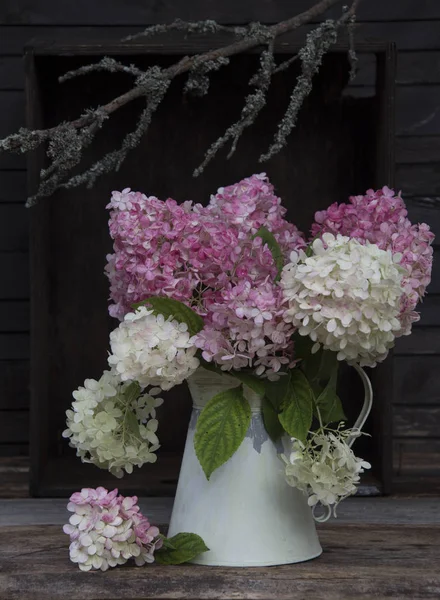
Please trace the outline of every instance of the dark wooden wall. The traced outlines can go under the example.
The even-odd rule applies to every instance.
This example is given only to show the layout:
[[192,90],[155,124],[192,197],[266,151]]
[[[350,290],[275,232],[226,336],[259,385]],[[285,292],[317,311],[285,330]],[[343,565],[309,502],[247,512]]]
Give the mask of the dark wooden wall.
[[[52,39],[120,38],[145,24],[170,21],[177,17],[187,19],[214,18],[226,23],[243,23],[252,20],[274,22],[310,6],[313,0],[169,0],[94,0],[0,0],[0,137],[12,132],[24,123],[24,72],[21,58],[24,44],[33,37],[48,37]],[[403,190],[413,219],[428,221],[440,239],[440,0],[366,0],[361,4],[358,35],[360,39],[378,38],[396,41],[399,51],[397,86],[397,188]],[[29,344],[28,215],[24,205],[26,190],[25,158],[0,154],[0,455],[26,454],[28,450]],[[428,296],[422,307],[422,322],[415,327],[413,335],[400,341],[394,356],[395,390],[393,406],[395,480],[397,484],[416,477],[428,483],[440,473],[440,249],[436,249],[435,277]],[[372,62],[365,60],[354,84],[353,93],[368,96],[374,81]]]

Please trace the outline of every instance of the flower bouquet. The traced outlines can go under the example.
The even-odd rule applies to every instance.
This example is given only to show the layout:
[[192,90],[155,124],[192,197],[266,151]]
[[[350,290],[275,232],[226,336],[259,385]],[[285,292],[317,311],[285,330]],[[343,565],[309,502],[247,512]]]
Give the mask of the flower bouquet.
[[[362,472],[371,466],[350,449],[369,413],[372,389],[364,369],[383,361],[399,336],[411,334],[412,323],[420,318],[414,310],[431,278],[433,235],[426,224],[411,225],[402,197],[386,186],[316,213],[309,240],[285,219],[286,212],[264,173],[218,190],[206,206],[188,202],[162,201],[128,189],[113,193],[110,203],[110,233],[114,241],[114,253],[106,257],[111,293],[110,314],[121,321],[110,337],[109,370],[98,380],[88,379],[75,393],[64,434],[80,458],[120,477],[145,463],[155,462],[160,445],[156,410],[163,402],[159,394],[187,380],[194,403],[168,539],[140,514],[136,498],[123,498],[102,488],[75,493],[68,508],[74,512],[66,529],[72,540],[71,557],[84,569],[109,567],[134,557],[138,565],[155,559],[167,564],[189,560],[203,564],[244,565],[284,564],[313,558],[321,552],[311,512],[320,504],[325,512],[317,520],[335,515],[338,503],[355,492]],[[353,366],[361,376],[367,394],[363,414],[352,428],[347,427],[343,407],[337,393],[337,366],[342,360]]]

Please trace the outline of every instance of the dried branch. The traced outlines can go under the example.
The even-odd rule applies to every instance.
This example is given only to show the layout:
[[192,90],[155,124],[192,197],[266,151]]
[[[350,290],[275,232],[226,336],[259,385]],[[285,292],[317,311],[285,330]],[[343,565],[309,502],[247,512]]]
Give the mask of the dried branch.
[[198,176],[217,153],[228,141],[232,139],[232,145],[228,157],[229,158],[234,154],[239,139],[245,129],[254,123],[257,116],[266,103],[266,98],[270,85],[272,75],[275,69],[275,61],[273,53],[273,41],[271,41],[267,50],[263,51],[260,58],[260,67],[256,74],[251,78],[249,85],[256,86],[256,91],[246,97],[244,106],[241,113],[240,119],[226,130],[225,134],[215,141],[208,150],[202,163],[194,172],[194,176]]
[[349,48],[348,51],[348,57],[350,65],[350,73],[349,75],[350,81],[353,81],[357,74],[358,58],[355,49],[355,43],[354,36],[356,19],[354,11],[348,21],[347,27]]
[[197,96],[203,96],[207,94],[209,90],[209,74],[218,70],[223,66],[227,66],[230,62],[229,58],[219,57],[218,59],[209,61],[203,61],[199,64],[196,59],[193,67],[189,73],[187,81],[184,87],[184,92]]
[[279,64],[274,71],[274,74],[276,74],[283,71],[288,69],[291,65],[299,59],[299,55],[295,55]]
[[60,187],[67,188],[72,188],[86,183],[88,189],[92,187],[99,176],[112,171],[118,171],[125,159],[129,151],[135,148],[139,143],[142,137],[146,132],[152,120],[154,114],[164,97],[170,84],[170,81],[162,78],[160,67],[151,67],[149,75],[151,81],[155,81],[155,86],[151,85],[147,86],[149,90],[146,96],[146,106],[142,112],[139,119],[135,130],[127,135],[124,139],[120,149],[107,154],[93,165],[90,169],[79,175],[70,178],[67,182],[60,185]]
[[171,31],[183,31],[189,34],[212,34],[220,32],[229,32],[239,36],[245,36],[247,32],[247,27],[231,26],[224,26],[219,24],[213,20],[206,20],[195,22],[188,22],[180,19],[177,19],[170,24],[159,24],[148,27],[143,31],[126,37],[121,41],[133,41],[139,39],[139,38],[150,37],[160,34],[167,33]]
[[303,104],[305,99],[311,93],[313,76],[318,73],[324,56],[333,44],[337,42],[338,31],[344,24],[353,22],[355,8],[359,0],[354,0],[353,5],[338,21],[328,20],[307,35],[306,44],[299,52],[298,56],[301,62],[301,74],[298,78],[285,114],[278,126],[274,141],[267,153],[262,155],[259,160],[264,163],[280,151],[285,145],[288,137],[295,126],[298,117],[299,111]]
[[[211,146],[202,164],[195,172],[200,173],[203,168],[227,141],[232,140],[230,155],[235,151],[239,139],[244,130],[252,124],[265,103],[272,75],[289,67],[295,58],[290,59],[276,67],[273,55],[273,43],[279,36],[296,29],[318,17],[341,0],[321,0],[307,10],[275,25],[265,26],[259,23],[252,23],[246,27],[227,27],[210,20],[193,23],[177,20],[168,25],[156,25],[126,39],[133,40],[174,30],[183,31],[188,34],[205,34],[227,31],[239,38],[230,44],[195,56],[186,56],[165,70],[155,66],[144,71],[133,65],[127,65],[107,57],[94,64],[83,66],[60,77],[61,82],[97,71],[122,72],[135,77],[133,88],[102,106],[86,111],[75,120],[44,130],[29,130],[24,128],[0,141],[0,152],[10,152],[25,153],[47,143],[46,153],[50,163],[48,168],[42,171],[40,186],[36,195],[28,201],[28,205],[34,204],[38,198],[52,194],[59,187],[72,187],[85,184],[91,187],[100,175],[119,168],[129,151],[135,147],[147,130],[154,113],[168,90],[171,80],[184,73],[189,73],[184,91],[203,95],[209,92],[209,74],[228,64],[230,57],[260,46],[267,47],[262,51],[259,70],[249,83],[256,89],[247,96],[239,121],[230,127],[221,138]],[[92,141],[106,119],[121,107],[140,97],[145,97],[146,106],[139,119],[136,129],[126,136],[120,149],[109,153],[81,174],[68,178],[72,170],[79,166],[83,151]],[[302,67],[302,73],[293,92],[290,105],[281,123],[274,143],[265,156],[272,156],[283,145],[294,124],[302,101],[309,92],[312,78],[322,59],[323,55],[333,42],[334,32],[328,21],[308,35],[308,41],[300,56]],[[337,21],[338,27],[344,23],[350,26],[350,59],[353,66],[355,59],[352,37],[355,10],[359,0],[352,0],[351,8]]]
[[61,83],[79,76],[88,74],[92,72],[103,71],[107,71],[111,73],[122,72],[137,77],[141,76],[144,72],[136,67],[135,65],[125,65],[109,57],[105,57],[97,63],[83,66],[75,70],[70,71],[59,77],[58,81]]
[[300,51],[298,56],[301,62],[302,73],[298,78],[285,114],[278,126],[278,130],[273,143],[267,152],[260,157],[260,162],[267,161],[281,150],[285,146],[287,138],[296,124],[299,112],[303,104],[305,99],[310,93],[312,89],[312,80],[322,63],[322,58],[327,51],[337,40],[337,24],[333,21],[326,21],[307,36],[306,45]]

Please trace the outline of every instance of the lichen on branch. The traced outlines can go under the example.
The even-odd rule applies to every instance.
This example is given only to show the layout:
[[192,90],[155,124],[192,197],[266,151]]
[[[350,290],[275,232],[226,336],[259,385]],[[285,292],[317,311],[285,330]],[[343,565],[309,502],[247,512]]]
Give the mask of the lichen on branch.
[[[294,86],[288,107],[278,126],[273,143],[260,160],[266,160],[281,150],[296,123],[299,111],[312,86],[312,79],[319,69],[324,55],[334,43],[341,28],[347,27],[349,43],[349,59],[353,76],[356,66],[356,56],[354,48],[354,33],[355,13],[359,0],[351,0],[350,7],[344,6],[339,20],[326,20],[309,33],[305,45],[297,55],[286,60],[277,66],[274,55],[276,40],[285,33],[293,31],[317,18],[342,0],[319,0],[307,10],[269,27],[260,23],[251,23],[246,26],[226,26],[211,20],[188,22],[177,19],[169,24],[155,25],[124,39],[129,43],[144,37],[149,37],[179,30],[187,34],[210,35],[228,31],[233,37],[230,43],[197,55],[185,56],[167,68],[151,67],[144,70],[133,64],[127,65],[110,57],[104,57],[99,61],[68,72],[59,78],[60,83],[96,72],[122,73],[134,78],[130,89],[107,103],[87,110],[77,118],[44,130],[31,130],[24,128],[0,141],[0,152],[26,153],[44,146],[48,166],[40,172],[40,184],[37,193],[28,200],[28,206],[36,203],[39,198],[52,195],[58,188],[70,188],[82,185],[92,187],[99,176],[119,169],[130,151],[136,147],[147,131],[156,111],[164,98],[173,79],[186,73],[188,77],[183,92],[203,96],[209,93],[210,75],[228,64],[231,56],[261,48],[259,68],[249,82],[252,91],[247,95],[238,121],[232,124],[219,139],[213,142],[200,166],[193,172],[198,176],[221,148],[231,142],[228,158],[233,155],[244,131],[252,125],[265,104],[273,76],[286,69],[296,60],[301,61],[301,72]],[[90,166],[82,170],[83,151],[92,144],[97,133],[114,112],[137,98],[144,98],[145,105],[139,117],[135,130],[126,135],[120,147],[108,153]]]

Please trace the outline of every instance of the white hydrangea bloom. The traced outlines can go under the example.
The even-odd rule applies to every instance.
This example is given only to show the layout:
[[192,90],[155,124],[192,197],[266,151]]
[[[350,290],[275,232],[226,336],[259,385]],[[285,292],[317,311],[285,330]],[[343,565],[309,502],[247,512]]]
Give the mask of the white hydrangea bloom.
[[108,360],[110,366],[114,367],[122,380],[138,381],[144,387],[148,385],[159,386],[164,390],[168,390],[174,386],[180,384],[192,374],[199,367],[199,362],[195,355],[197,351],[187,329],[187,325],[168,318],[166,321],[162,314],[155,316],[153,312],[142,305],[136,312],[125,315],[124,321],[110,335],[110,341],[112,353]]
[[[131,474],[134,466],[141,466],[145,463],[154,463],[157,458],[155,453],[159,446],[159,441],[156,434],[158,423],[155,409],[164,402],[161,398],[145,393],[140,396],[141,391],[138,383],[128,382],[122,383],[116,373],[106,371],[99,381],[87,379],[84,386],[73,392],[74,401],[71,410],[66,411],[68,428],[63,432],[63,437],[69,438],[70,446],[76,448],[77,454],[85,463],[92,463],[101,468],[107,469],[117,477],[122,477],[124,471]],[[155,395],[158,390],[153,390]]]
[[313,507],[319,502],[325,506],[332,506],[334,514],[338,503],[356,492],[356,487],[360,480],[360,474],[372,467],[369,463],[355,456],[352,450],[347,444],[347,437],[354,435],[359,435],[359,431],[349,430],[325,431],[321,429],[310,437],[305,444],[293,438],[292,443],[292,450],[288,457],[284,453],[281,457],[285,464],[285,475],[287,483],[308,495],[308,504]]
[[375,244],[361,244],[356,240],[343,236],[327,233],[312,243],[313,256],[307,257],[304,252],[292,252],[289,264],[283,268],[281,284],[288,306],[284,316],[285,321],[297,326],[300,335],[308,336],[315,342],[314,351],[318,350],[320,346],[338,353],[338,360],[345,360],[372,367],[385,359],[396,338],[402,334],[399,318],[401,297],[403,292],[401,284],[405,271],[398,264],[402,255],[382,250]]

